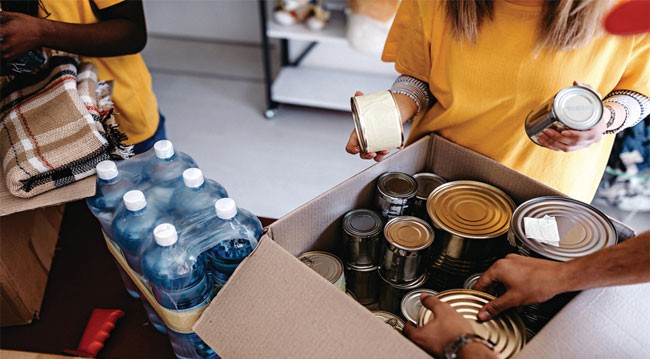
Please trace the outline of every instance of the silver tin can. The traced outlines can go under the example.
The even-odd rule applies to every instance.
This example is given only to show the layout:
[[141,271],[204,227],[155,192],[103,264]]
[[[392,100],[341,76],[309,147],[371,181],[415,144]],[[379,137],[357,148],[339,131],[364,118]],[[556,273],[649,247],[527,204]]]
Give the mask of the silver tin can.
[[397,172],[386,172],[379,177],[377,181],[376,206],[382,216],[386,219],[391,219],[406,214],[417,193],[418,185],[415,179],[411,176],[405,173]]
[[378,267],[359,267],[346,264],[346,288],[353,293],[356,299],[360,304],[365,305],[371,304],[377,302],[378,290],[378,284],[379,278],[377,274]]
[[434,232],[430,225],[423,220],[419,218],[411,216],[403,216],[392,219],[388,222],[384,229],[385,242],[380,271],[383,277],[394,283],[409,283],[419,278],[424,271],[424,264],[428,249],[434,241]]
[[378,309],[397,314],[401,312],[401,301],[405,294],[424,285],[428,277],[427,273],[422,274],[422,276],[416,280],[410,283],[398,284],[389,281],[381,276],[381,272],[378,273],[380,279],[379,284],[379,290]]
[[405,324],[403,320],[396,315],[395,314],[383,311],[372,311],[373,315],[377,318],[383,321],[397,331],[402,333]]
[[409,292],[405,294],[401,302],[401,309],[402,317],[409,321],[415,325],[417,325],[417,321],[418,317],[420,311],[423,306],[420,300],[420,296],[422,293],[426,293],[436,296],[438,292],[428,289],[424,288],[420,288]]
[[379,265],[380,258],[381,236],[384,224],[382,219],[376,212],[366,209],[356,209],[346,213],[343,218],[342,222],[344,243],[344,259],[345,263],[353,266],[375,266]]
[[[532,256],[540,258],[558,261],[567,261],[588,255],[617,243],[617,233],[614,226],[607,216],[595,208],[585,203],[569,198],[554,196],[547,196],[532,199],[523,203],[517,207],[513,214],[508,236],[511,245],[515,246],[521,255]],[[549,245],[525,236],[524,218],[543,218],[549,216],[556,219],[560,240],[559,246]]]
[[429,222],[429,216],[428,216],[426,203],[431,192],[441,185],[447,182],[444,178],[432,173],[418,173],[413,176],[418,185],[418,191],[411,207],[410,213],[414,216],[422,219]]
[[346,293],[346,286],[343,262],[336,256],[327,252],[315,251],[305,252],[298,256],[298,259],[342,291]]
[[381,91],[383,92],[360,96],[351,97],[351,110],[358,140],[361,151],[364,153],[395,149],[404,145],[404,135],[401,117],[398,107],[392,95],[389,91]]
[[578,130],[587,130],[595,126],[601,119],[603,112],[603,106],[599,95],[592,90],[582,86],[571,86],[561,90],[555,95],[528,115],[525,121],[525,130],[529,138],[534,142],[539,145],[538,139],[543,130],[548,128],[552,128],[560,132],[567,129]]

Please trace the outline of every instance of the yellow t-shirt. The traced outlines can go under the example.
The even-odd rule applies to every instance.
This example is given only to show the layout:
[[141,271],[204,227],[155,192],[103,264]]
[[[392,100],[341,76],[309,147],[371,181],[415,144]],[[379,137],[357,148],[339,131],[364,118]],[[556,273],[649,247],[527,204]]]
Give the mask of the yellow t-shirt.
[[633,90],[646,95],[650,94],[650,37],[646,35],[624,37],[606,35],[579,49],[534,55],[541,7],[528,7],[495,0],[493,21],[487,20],[481,25],[477,45],[453,40],[441,3],[425,0],[404,0],[399,9],[386,42],[382,60],[395,63],[397,72],[415,77],[428,83],[431,92],[438,101],[431,110],[413,121],[408,144],[434,131],[452,141],[495,160],[570,196],[588,203],[592,200],[607,162],[614,139],[614,135],[607,135],[599,142],[585,149],[566,153],[553,151],[534,144],[524,132],[524,121],[529,112],[549,99],[561,89],[572,85],[574,80],[591,85],[604,96],[615,89]]
[[[116,119],[121,131],[128,135],[128,142],[133,144],[141,142],[152,136],[156,131],[159,120],[157,101],[152,89],[151,76],[140,54],[122,56],[97,58],[85,57],[81,60],[92,62],[98,67],[99,80],[114,80],[113,101],[115,105]],[[51,15],[46,19],[71,23],[84,24],[95,23],[99,21],[92,10],[90,1],[100,10],[114,5],[125,0],[42,0],[42,5]],[[44,9],[39,7],[39,17],[45,17]]]

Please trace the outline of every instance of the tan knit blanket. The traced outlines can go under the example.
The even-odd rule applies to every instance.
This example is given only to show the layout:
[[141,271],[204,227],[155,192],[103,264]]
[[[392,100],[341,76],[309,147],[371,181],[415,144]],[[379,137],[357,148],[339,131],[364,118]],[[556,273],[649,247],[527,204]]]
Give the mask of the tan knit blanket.
[[108,126],[106,132],[104,125],[112,115],[112,103],[103,100],[103,109],[98,108],[98,83],[96,67],[91,63],[78,64],[76,58],[64,56],[51,57],[47,68],[32,76],[16,77],[0,88],[0,157],[7,187],[12,194],[19,197],[31,197],[49,190],[69,184],[93,174],[96,164],[103,160],[119,157],[121,137],[114,127]]

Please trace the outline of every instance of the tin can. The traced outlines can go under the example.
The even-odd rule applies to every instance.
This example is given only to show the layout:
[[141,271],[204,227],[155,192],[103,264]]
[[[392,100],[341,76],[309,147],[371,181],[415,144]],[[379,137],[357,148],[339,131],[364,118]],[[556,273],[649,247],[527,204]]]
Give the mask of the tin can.
[[417,325],[417,321],[420,310],[423,306],[420,300],[420,296],[422,293],[426,293],[436,296],[438,292],[428,289],[424,288],[420,288],[409,292],[405,294],[401,302],[401,309],[402,317],[409,321],[415,325]]
[[336,256],[327,252],[315,251],[305,252],[298,256],[298,259],[342,291],[346,293],[346,287],[343,262]]
[[359,267],[346,264],[346,282],[348,290],[354,293],[356,299],[360,304],[365,305],[371,304],[377,302],[378,290],[378,274],[377,276],[378,267]]
[[342,222],[344,236],[344,257],[345,263],[354,266],[378,266],[380,261],[381,235],[384,224],[382,219],[376,212],[366,209],[358,209],[347,212],[344,216]]
[[395,218],[389,221],[384,228],[385,243],[384,247],[382,263],[380,267],[380,271],[383,277],[394,283],[408,283],[420,278],[424,270],[424,264],[427,253],[426,251],[434,241],[434,233],[430,225],[420,218],[409,216],[404,216]]
[[389,91],[381,91],[383,92],[360,96],[351,97],[351,111],[360,148],[363,153],[374,152],[398,148],[404,146],[404,135],[401,116],[397,105],[392,95]]
[[386,219],[391,219],[395,217],[401,216],[406,214],[416,195],[418,190],[418,185],[415,179],[411,176],[405,173],[397,172],[386,172],[378,178],[377,183],[376,206],[382,216]]
[[357,301],[357,299],[353,292],[352,292],[348,289],[346,289],[346,295],[347,295],[353,299],[353,300]]
[[415,199],[411,207],[411,214],[426,221],[429,221],[426,204],[430,193],[439,186],[447,182],[444,178],[432,173],[418,173],[413,176],[417,183],[418,189]]
[[405,324],[403,320],[396,315],[388,312],[382,311],[372,311],[373,315],[377,318],[383,321],[397,331],[402,333]]
[[413,282],[400,284],[394,283],[382,277],[380,270],[378,273],[380,279],[379,284],[379,294],[378,307],[379,309],[393,313],[400,313],[401,309],[401,301],[405,294],[424,285],[428,277],[427,273],[422,274],[422,276]]
[[601,119],[603,112],[603,106],[599,95],[592,90],[582,86],[571,86],[561,90],[551,98],[534,110],[530,112],[525,121],[525,130],[529,138],[534,142],[539,145],[538,139],[542,132],[547,128],[552,128],[560,132],[567,129],[576,130],[587,130],[595,126]]
[[[558,261],[567,261],[593,253],[617,243],[617,233],[614,226],[607,216],[595,208],[585,203],[569,198],[554,196],[547,196],[532,199],[523,203],[514,211],[508,237],[510,244],[516,247],[519,253],[523,255]],[[526,237],[524,223],[524,218],[543,218],[547,215],[556,219],[560,239],[559,247],[540,242],[534,239]]]
[[[523,348],[527,341],[526,334],[526,327],[523,321],[519,315],[513,311],[507,311],[490,320],[482,322],[478,322],[478,313],[480,308],[490,301],[496,299],[488,294],[472,290],[458,289],[454,289],[438,293],[437,298],[448,304],[469,321],[476,334],[489,341],[493,344],[499,358],[512,358]],[[434,316],[433,312],[424,307],[420,311],[418,317],[417,326],[422,327],[432,320]]]
[[[479,279],[484,273],[476,273],[469,276],[465,281],[463,285],[463,289],[468,289],[477,290],[474,288]],[[501,283],[495,283],[486,290],[484,292],[497,297],[505,293],[505,289]]]
[[507,238],[507,233],[515,204],[509,196],[496,187],[476,181],[453,181],[441,185],[431,193],[427,202],[427,209],[437,235],[431,250],[431,287],[436,290],[442,290],[454,288],[462,288],[465,279],[471,274],[484,271],[498,259],[504,256],[510,248]]

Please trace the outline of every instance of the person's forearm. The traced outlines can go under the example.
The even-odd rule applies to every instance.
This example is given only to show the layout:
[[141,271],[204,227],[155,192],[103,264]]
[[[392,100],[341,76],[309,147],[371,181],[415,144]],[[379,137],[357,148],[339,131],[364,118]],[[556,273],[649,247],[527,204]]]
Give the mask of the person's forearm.
[[602,250],[593,254],[562,264],[564,281],[560,280],[563,284],[562,291],[574,291],[600,287],[650,282],[650,232],[646,232],[622,243]]
[[43,47],[59,50],[84,56],[98,57],[119,56],[140,52],[146,43],[146,33],[140,30],[136,24],[126,19],[111,19],[92,24],[73,24],[47,20],[43,20],[41,28],[41,41]]
[[403,123],[405,123],[411,119],[416,114],[418,109],[416,103],[412,99],[405,95],[399,94],[393,94],[395,101],[397,104],[400,114]]

